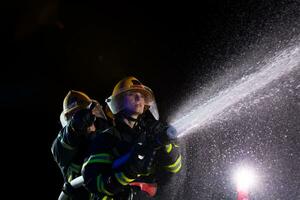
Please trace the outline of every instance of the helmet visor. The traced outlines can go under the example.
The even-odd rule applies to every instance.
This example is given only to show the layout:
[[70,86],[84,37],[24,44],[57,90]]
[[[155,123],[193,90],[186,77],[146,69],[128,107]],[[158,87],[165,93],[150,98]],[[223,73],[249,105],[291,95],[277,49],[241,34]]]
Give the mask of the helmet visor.
[[108,106],[113,114],[117,114],[119,112],[124,109],[124,95],[129,91],[135,91],[140,93],[143,94],[143,95],[145,99],[145,109],[149,109],[154,117],[159,120],[159,116],[157,107],[155,99],[153,94],[150,88],[146,87],[142,88],[144,89],[138,88],[133,88],[129,90],[123,92],[115,96],[111,96],[105,100]]

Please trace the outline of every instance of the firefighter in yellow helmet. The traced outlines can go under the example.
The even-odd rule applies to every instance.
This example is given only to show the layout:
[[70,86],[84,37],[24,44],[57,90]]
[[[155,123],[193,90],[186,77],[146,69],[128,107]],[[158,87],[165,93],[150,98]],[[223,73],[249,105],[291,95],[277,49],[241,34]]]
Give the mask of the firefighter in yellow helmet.
[[158,119],[158,114],[154,96],[152,90],[143,84],[134,77],[125,77],[115,86],[111,96],[106,101],[108,106],[113,114],[115,125],[95,137],[91,145],[91,154],[86,160],[83,166],[82,171],[85,187],[99,199],[148,199],[154,196],[162,181],[162,177],[169,177],[179,172],[181,168],[181,156],[179,152],[179,147],[176,143],[175,137],[176,131],[172,126]]
[[60,119],[62,126],[68,125],[66,124],[69,122],[75,112],[84,109],[89,107],[87,106],[93,106],[92,112],[95,116],[99,118],[106,119],[106,116],[101,106],[97,100],[91,99],[84,93],[79,91],[71,90],[70,90],[65,97],[63,101],[63,110],[60,116]]
[[101,105],[95,100],[89,98],[85,93],[78,91],[70,90],[65,97],[63,101],[63,110],[60,116],[60,119],[62,127],[58,135],[53,142],[51,150],[54,158],[62,172],[65,182],[63,190],[72,200],[79,199],[83,200],[85,199],[89,199],[89,194],[85,188],[73,189],[68,183],[73,179],[81,175],[81,167],[86,156],[89,144],[96,134],[109,127],[109,125]]
[[115,115],[124,109],[126,105],[123,100],[124,100],[124,95],[128,94],[129,92],[132,93],[137,92],[141,94],[143,96],[144,100],[144,110],[142,111],[149,109],[150,111],[157,120],[159,119],[159,116],[154,96],[152,90],[148,87],[144,85],[138,80],[134,77],[127,77],[122,80],[118,82],[118,83],[114,88],[112,95],[108,98],[107,97],[106,102],[110,109],[113,114]]

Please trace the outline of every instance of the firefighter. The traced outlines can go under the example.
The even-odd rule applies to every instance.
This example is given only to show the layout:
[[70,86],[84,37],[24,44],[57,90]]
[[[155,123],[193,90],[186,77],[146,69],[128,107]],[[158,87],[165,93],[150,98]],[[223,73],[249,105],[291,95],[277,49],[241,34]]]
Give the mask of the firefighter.
[[63,110],[60,116],[60,119],[62,127],[52,144],[51,151],[55,161],[56,161],[62,173],[65,182],[63,190],[71,199],[88,199],[90,195],[85,188],[73,189],[68,182],[81,175],[81,169],[90,141],[95,137],[96,133],[105,129],[108,128],[109,124],[100,104],[95,100],[91,99],[84,93],[79,91],[71,90],[65,97],[63,103]]
[[153,197],[162,182],[162,177],[171,176],[181,170],[181,157],[178,146],[175,139],[176,131],[173,127],[166,123],[159,120],[156,104],[152,90],[144,85],[137,79],[133,77],[126,77],[115,86],[112,94],[106,101],[114,117],[114,126],[104,131],[96,136],[91,145],[90,155],[83,165],[82,172],[85,187],[97,197],[96,199],[133,199],[140,198],[145,199]]

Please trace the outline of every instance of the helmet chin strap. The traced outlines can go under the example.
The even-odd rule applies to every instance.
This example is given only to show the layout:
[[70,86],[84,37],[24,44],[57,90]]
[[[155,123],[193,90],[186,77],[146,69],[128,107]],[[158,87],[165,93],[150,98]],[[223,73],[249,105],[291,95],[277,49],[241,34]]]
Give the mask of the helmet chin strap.
[[140,121],[141,115],[137,115],[139,116],[136,118],[131,117],[129,114],[124,111],[122,111],[119,113],[121,118],[124,118],[131,122],[135,122],[134,123],[133,127],[137,125],[135,124],[139,123],[137,122]]

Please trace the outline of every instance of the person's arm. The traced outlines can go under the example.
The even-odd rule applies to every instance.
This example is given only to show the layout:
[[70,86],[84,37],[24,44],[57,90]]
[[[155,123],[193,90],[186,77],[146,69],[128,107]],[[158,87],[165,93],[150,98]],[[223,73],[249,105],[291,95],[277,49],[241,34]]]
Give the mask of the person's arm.
[[182,166],[182,158],[180,153],[180,149],[176,138],[177,133],[175,128],[168,124],[169,123],[159,121],[155,121],[150,124],[150,135],[153,135],[151,140],[153,141],[153,145],[157,150],[158,148],[158,160],[155,162],[158,162],[161,167],[166,171],[170,173],[174,174],[179,172]]
[[126,154],[116,158],[113,155],[114,143],[114,139],[109,133],[105,132],[93,141],[91,154],[87,160],[84,164],[82,169],[82,173],[84,180],[85,187],[91,192],[97,194],[104,194],[110,196],[112,196],[117,193],[123,188],[126,187],[137,178],[142,170],[142,161],[139,162],[138,159],[137,151],[134,149]]
[[180,153],[180,149],[178,144],[174,141],[169,144],[165,145],[164,146],[161,150],[161,154],[160,163],[164,170],[173,174],[178,173],[180,170],[182,166],[182,157]]
[[167,144],[160,148],[158,152],[157,153],[155,169],[155,177],[156,183],[160,186],[157,188],[161,188],[164,185],[169,185],[167,184],[175,180],[171,179],[178,177],[175,175],[177,174],[181,171],[182,167],[182,157],[180,152],[180,148],[176,141],[173,141],[169,144]]
[[91,112],[89,109],[85,109],[78,111],[74,114],[72,118],[68,124],[62,128],[58,135],[55,139],[52,144],[51,151],[54,159],[60,167],[64,177],[66,180],[66,176],[68,168],[80,149],[80,146],[86,142],[86,135],[89,127],[93,124],[95,120],[95,116]]
[[58,135],[53,142],[51,147],[51,151],[54,159],[56,161],[62,172],[64,177],[66,178],[67,171],[70,164],[76,155],[77,155],[78,151],[79,144],[82,139],[85,139],[78,136],[71,132],[67,125],[63,128],[62,128]]

